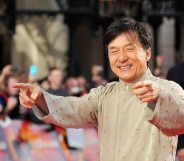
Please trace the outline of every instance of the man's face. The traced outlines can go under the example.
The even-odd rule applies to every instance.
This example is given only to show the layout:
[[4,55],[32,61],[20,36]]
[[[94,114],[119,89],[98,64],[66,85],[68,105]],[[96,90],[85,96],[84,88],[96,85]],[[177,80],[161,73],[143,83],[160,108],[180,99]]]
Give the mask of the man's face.
[[62,81],[62,72],[60,70],[56,69],[54,70],[50,73],[50,74],[48,78],[51,84],[55,85],[59,87],[61,85]]
[[151,52],[150,48],[145,50],[143,48],[139,40],[138,35],[137,33],[132,31],[131,33],[125,32],[127,33],[122,33],[109,43],[108,48],[108,55],[112,71],[123,81],[126,83],[129,83],[137,79],[146,71],[147,67],[147,63],[149,60],[151,56]]

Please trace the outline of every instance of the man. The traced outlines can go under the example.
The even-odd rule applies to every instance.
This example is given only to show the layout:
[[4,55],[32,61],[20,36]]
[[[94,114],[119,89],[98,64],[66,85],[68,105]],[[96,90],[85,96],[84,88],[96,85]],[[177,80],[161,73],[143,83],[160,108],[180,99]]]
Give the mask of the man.
[[57,68],[51,68],[49,71],[48,79],[50,84],[50,88],[46,91],[49,93],[59,96],[66,96],[68,95],[66,91],[65,91],[63,87],[62,89],[63,74],[61,70]]
[[184,92],[180,86],[173,82],[157,78],[153,76],[147,66],[151,56],[151,48],[152,38],[150,28],[147,24],[138,22],[128,18],[123,18],[112,23],[107,29],[105,36],[105,43],[107,47],[110,64],[112,70],[119,78],[118,82],[108,83],[105,87],[101,86],[90,91],[90,93],[78,98],[74,97],[57,97],[49,94],[42,90],[38,87],[30,84],[16,84],[15,87],[20,89],[20,100],[21,104],[29,108],[36,104],[38,106],[33,108],[37,116],[41,119],[65,127],[76,127],[97,126],[99,134],[99,161],[174,161],[177,141],[176,135],[184,132]]

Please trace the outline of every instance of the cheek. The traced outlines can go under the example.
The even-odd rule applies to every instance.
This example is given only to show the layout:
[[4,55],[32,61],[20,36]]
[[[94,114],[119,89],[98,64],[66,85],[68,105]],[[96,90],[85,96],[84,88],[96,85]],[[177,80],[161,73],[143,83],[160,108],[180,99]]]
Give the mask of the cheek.
[[112,65],[113,64],[113,60],[112,57],[108,56],[109,64]]
[[113,71],[117,70],[116,69],[116,61],[112,60],[110,62],[110,66]]
[[117,56],[114,55],[112,56],[113,55],[109,56],[108,57],[110,64],[115,64],[117,61]]
[[147,63],[145,56],[141,54],[138,54],[138,55],[134,57],[134,62],[136,62],[138,64],[142,65],[146,63]]

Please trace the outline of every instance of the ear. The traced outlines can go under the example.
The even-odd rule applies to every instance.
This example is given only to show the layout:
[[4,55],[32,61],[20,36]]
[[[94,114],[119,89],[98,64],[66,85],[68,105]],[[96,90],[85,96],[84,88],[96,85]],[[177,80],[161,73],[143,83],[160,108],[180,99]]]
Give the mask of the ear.
[[51,75],[48,75],[48,79],[49,83],[51,79],[50,76]]
[[150,60],[151,56],[151,48],[147,48],[149,49],[146,49],[145,53],[146,51],[145,56],[147,62]]

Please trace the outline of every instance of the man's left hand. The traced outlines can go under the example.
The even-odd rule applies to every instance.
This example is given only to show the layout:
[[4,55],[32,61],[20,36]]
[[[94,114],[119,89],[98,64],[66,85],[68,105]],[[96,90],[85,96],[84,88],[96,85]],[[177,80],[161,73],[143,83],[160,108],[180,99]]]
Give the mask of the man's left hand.
[[143,102],[156,102],[156,101],[158,97],[160,92],[160,88],[158,84],[152,81],[148,80],[144,81],[142,81],[137,83],[132,86],[132,93],[136,95],[139,100]]

